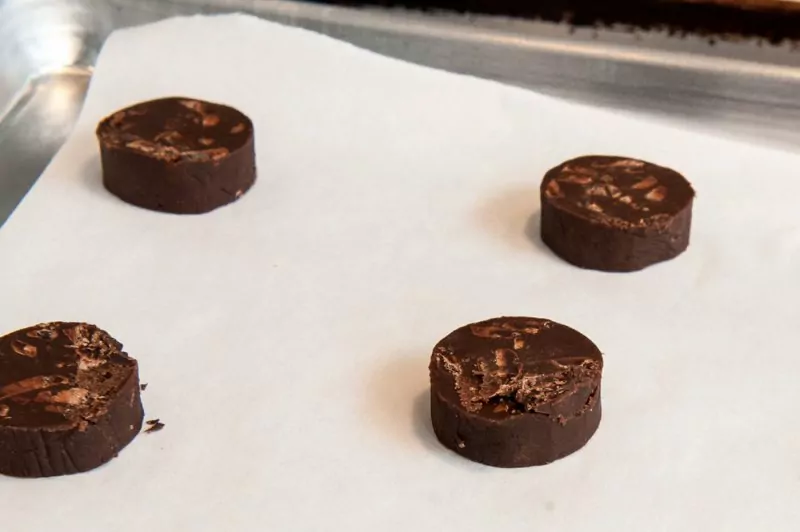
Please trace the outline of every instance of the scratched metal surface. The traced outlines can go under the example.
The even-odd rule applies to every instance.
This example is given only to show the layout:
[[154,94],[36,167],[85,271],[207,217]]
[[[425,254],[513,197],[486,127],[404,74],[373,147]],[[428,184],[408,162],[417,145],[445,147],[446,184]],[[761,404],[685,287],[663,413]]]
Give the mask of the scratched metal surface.
[[767,142],[798,150],[800,143],[800,51],[750,42],[723,42],[712,45],[700,38],[681,38],[616,30],[576,30],[551,24],[486,17],[414,13],[397,10],[357,10],[304,2],[263,0],[0,0],[0,225],[7,218],[65,140],[79,112],[91,77],[91,68],[106,36],[116,28],[150,22],[180,14],[244,11],[269,19],[314,30],[378,52],[433,67],[494,79],[593,104],[652,114],[723,134],[743,135],[755,142]]

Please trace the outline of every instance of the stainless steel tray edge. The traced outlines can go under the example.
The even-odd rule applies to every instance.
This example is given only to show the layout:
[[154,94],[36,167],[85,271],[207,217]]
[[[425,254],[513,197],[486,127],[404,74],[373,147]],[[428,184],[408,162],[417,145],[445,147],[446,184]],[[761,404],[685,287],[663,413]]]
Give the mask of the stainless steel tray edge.
[[0,109],[6,109],[0,116],[0,224],[4,221],[65,140],[80,109],[91,74],[91,67],[107,35],[116,28],[151,22],[174,15],[240,11],[316,31],[386,55],[437,68],[505,82],[584,102],[656,114],[675,120],[793,148],[800,146],[800,134],[795,126],[800,116],[800,54],[788,46],[776,47],[750,42],[724,42],[713,45],[701,38],[673,38],[658,34],[640,34],[623,30],[571,30],[564,26],[499,18],[415,13],[399,10],[361,10],[290,1],[249,0],[0,0]]

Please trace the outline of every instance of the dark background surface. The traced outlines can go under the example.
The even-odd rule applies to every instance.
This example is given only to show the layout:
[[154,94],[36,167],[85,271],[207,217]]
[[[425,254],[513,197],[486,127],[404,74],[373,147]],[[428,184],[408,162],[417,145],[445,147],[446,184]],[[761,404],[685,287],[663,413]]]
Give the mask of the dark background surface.
[[364,6],[403,7],[412,9],[435,10],[501,15],[569,23],[575,26],[605,26],[613,24],[620,24],[642,29],[664,29],[674,33],[697,33],[714,37],[746,36],[759,37],[771,42],[800,39],[800,9],[789,11],[746,9],[725,5],[671,2],[652,0],[407,0],[403,1],[381,0],[360,1],[356,0],[327,0],[319,3],[354,6]]

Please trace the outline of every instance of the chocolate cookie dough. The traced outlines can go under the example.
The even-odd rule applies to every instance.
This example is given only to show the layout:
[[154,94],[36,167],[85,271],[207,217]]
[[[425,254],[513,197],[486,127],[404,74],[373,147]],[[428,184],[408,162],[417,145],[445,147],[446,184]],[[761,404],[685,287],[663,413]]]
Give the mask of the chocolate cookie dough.
[[187,98],[166,98],[141,103],[119,111],[101,121],[96,130],[100,145],[104,187],[112,193],[128,203],[149,209],[179,214],[197,214],[207,212],[238,199],[252,186],[256,178],[253,125],[248,117],[231,107]]
[[522,467],[546,464],[568,455],[583,447],[597,429],[601,418],[600,392],[603,361],[599,350],[588,338],[568,327],[546,319],[519,317],[502,317],[468,325],[454,331],[435,346],[430,362],[431,396],[431,414],[434,431],[442,445],[471,460],[496,467]]
[[22,477],[45,477],[71,474],[91,470],[111,460],[135,437],[142,427],[143,411],[140,399],[137,363],[123,352],[121,344],[92,324],[55,322],[42,324],[14,332],[0,338],[0,474]]
[[685,250],[689,244],[693,200],[695,194],[689,182],[680,174],[670,169],[635,159],[606,156],[585,156],[568,161],[547,172],[541,185],[541,238],[555,253],[568,262],[583,268],[617,272],[635,271],[656,263],[674,258]]

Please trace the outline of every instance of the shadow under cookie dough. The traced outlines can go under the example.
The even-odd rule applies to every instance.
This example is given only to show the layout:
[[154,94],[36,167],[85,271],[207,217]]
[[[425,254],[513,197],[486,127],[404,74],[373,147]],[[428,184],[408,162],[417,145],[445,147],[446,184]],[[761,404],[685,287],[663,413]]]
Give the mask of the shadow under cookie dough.
[[430,387],[428,369],[429,355],[423,356],[416,355],[395,358],[386,362],[377,368],[368,388],[366,400],[368,418],[376,430],[380,431],[382,439],[396,446],[421,446],[424,453],[431,453],[454,465],[474,465],[448,450],[439,442],[434,433],[431,422]]
[[485,200],[476,211],[476,221],[484,231],[505,244],[519,250],[527,250],[532,247],[537,251],[551,256],[553,252],[541,241],[540,230],[540,193],[538,184],[532,183],[531,185],[512,187],[502,190]]

